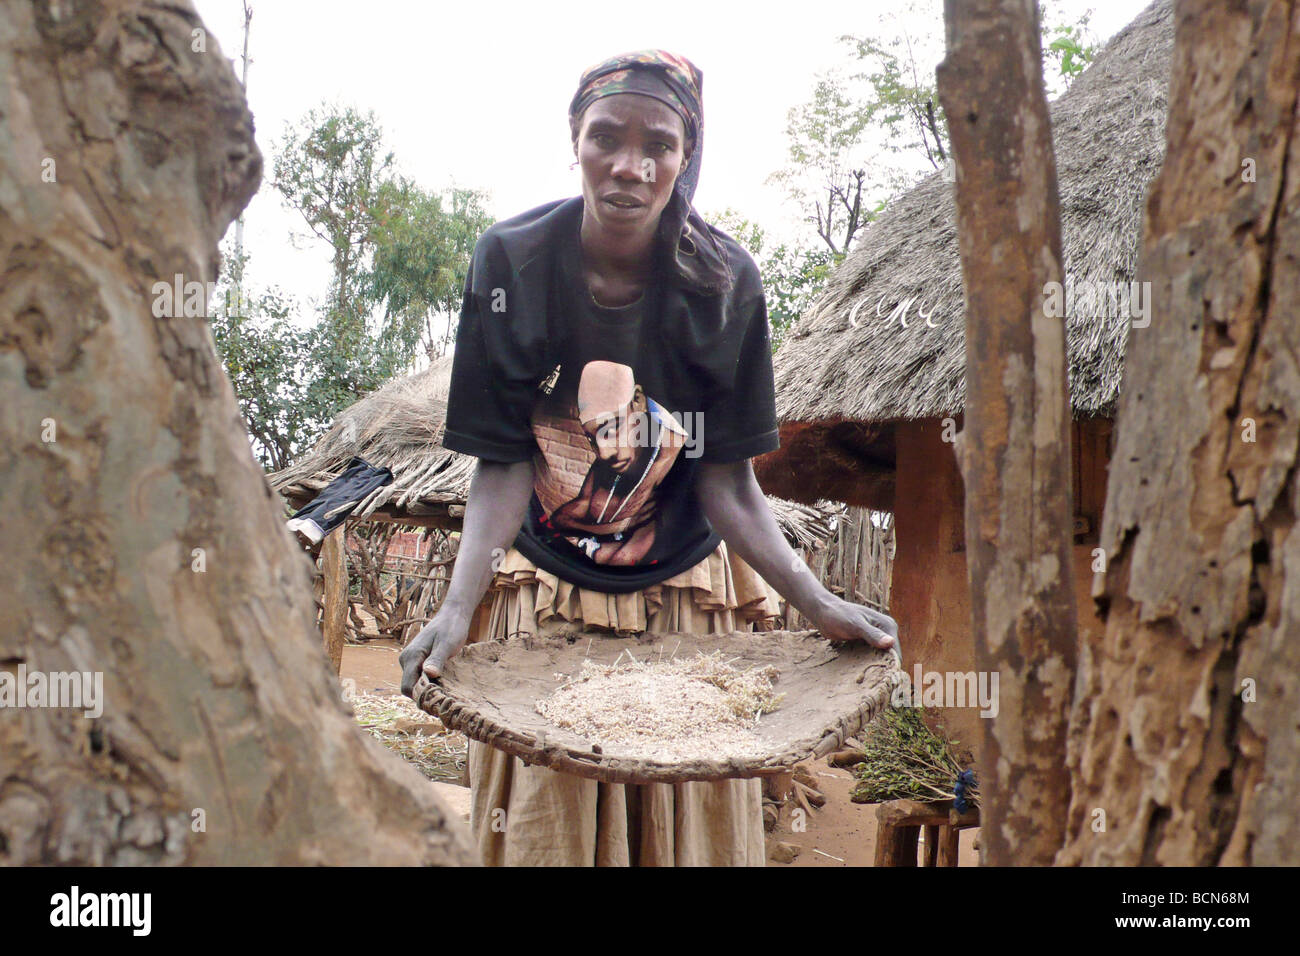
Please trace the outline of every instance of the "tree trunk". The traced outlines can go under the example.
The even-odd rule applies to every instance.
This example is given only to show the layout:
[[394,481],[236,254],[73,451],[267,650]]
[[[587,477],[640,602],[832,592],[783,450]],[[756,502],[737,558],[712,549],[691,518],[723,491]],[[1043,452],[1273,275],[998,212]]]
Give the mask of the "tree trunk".
[[938,73],[938,86],[949,123],[956,176],[957,223],[966,302],[966,420],[957,448],[965,485],[966,534],[976,667],[999,676],[999,711],[985,726],[979,771],[983,831],[981,858],[986,865],[1050,864],[1065,833],[1068,780],[1065,768],[1066,726],[1074,671],[1076,623],[1071,571],[1072,519],[1064,322],[1044,315],[1045,284],[1062,279],[1059,205],[1053,149],[1041,67],[1037,11],[1033,0],[946,0],[947,56]]
[[1230,5],[1201,0],[1177,4],[1166,159],[1148,197],[1139,280],[1150,282],[1153,314],[1148,328],[1131,328],[1101,539],[1109,563],[1094,579],[1094,595],[1106,613],[1106,633],[1084,649],[1071,735],[1073,797],[1062,863],[1141,865],[1300,864],[1300,549],[1297,444],[1300,439],[1300,262],[1300,149],[1295,130],[1300,74],[1300,14],[1292,3],[1252,0]]
[[255,463],[205,317],[168,317],[156,284],[215,280],[218,238],[257,188],[262,166],[243,94],[228,63],[187,2],[0,0],[0,471],[0,537],[7,549],[0,584],[0,679],[30,672],[102,672],[102,716],[86,717],[82,708],[0,708],[0,863],[99,864],[470,863],[468,835],[432,795],[428,782],[360,732],[342,701],[315,630],[308,562],[284,528],[280,504]]

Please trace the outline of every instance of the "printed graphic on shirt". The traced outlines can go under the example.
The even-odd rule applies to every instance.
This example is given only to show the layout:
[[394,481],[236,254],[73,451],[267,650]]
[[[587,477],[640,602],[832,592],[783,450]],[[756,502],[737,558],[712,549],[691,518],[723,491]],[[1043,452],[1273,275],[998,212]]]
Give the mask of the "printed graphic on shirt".
[[633,565],[642,562],[662,532],[659,489],[686,444],[689,435],[671,413],[644,392],[630,366],[605,360],[586,362],[581,371],[575,400],[552,396],[539,399],[531,420],[539,448],[534,491],[542,509],[535,531],[544,540],[563,537],[599,565]]

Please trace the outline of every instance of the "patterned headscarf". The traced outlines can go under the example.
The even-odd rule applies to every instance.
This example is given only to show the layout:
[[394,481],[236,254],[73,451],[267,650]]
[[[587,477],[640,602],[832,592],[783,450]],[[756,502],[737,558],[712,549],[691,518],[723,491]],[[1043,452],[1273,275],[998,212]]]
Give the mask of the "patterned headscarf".
[[570,129],[576,137],[584,111],[597,99],[614,94],[635,93],[656,99],[673,109],[685,123],[690,154],[675,183],[673,196],[661,216],[659,234],[670,262],[679,277],[698,290],[711,293],[729,292],[734,279],[726,256],[691,203],[699,180],[703,151],[702,72],[686,58],[660,50],[645,50],[613,57],[584,71],[569,108]]

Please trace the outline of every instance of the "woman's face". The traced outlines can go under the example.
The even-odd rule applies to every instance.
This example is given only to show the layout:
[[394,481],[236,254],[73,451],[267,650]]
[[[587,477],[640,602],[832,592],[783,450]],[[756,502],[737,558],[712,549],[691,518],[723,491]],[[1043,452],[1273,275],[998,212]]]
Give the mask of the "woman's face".
[[583,175],[583,193],[586,209],[599,225],[615,233],[652,231],[672,196],[675,181],[685,162],[685,125],[677,112],[654,98],[626,92],[602,97],[585,109],[574,145]]

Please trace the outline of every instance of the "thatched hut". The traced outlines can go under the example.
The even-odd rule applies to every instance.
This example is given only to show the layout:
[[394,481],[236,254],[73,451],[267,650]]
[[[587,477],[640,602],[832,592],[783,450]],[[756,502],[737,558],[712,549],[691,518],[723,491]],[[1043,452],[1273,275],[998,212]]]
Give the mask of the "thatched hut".
[[[869,228],[776,355],[776,380],[782,447],[754,463],[765,491],[803,502],[826,498],[893,512],[897,542],[890,609],[900,623],[906,670],[965,672],[974,670],[964,542],[963,487],[950,442],[961,421],[964,385],[963,295],[951,181],[939,171],[893,201]],[[1149,320],[1147,299],[1129,300],[1139,250],[1144,194],[1162,162],[1173,27],[1171,0],[1158,0],[1115,36],[1051,108],[1060,197],[1067,292],[1102,292],[1099,302],[1066,296],[1069,379],[1074,419],[1072,435],[1077,591],[1081,628],[1098,627],[1090,598],[1091,568],[1104,501],[1111,428],[1120,383],[1127,329]],[[973,746],[980,733],[976,707],[941,712],[949,730]]]
[[[394,379],[341,412],[323,437],[295,464],[269,476],[270,484],[295,510],[304,506],[340,474],[355,455],[375,466],[388,468],[395,476],[391,483],[375,490],[355,508],[347,524],[365,521],[456,531],[460,529],[476,459],[442,447],[451,365],[447,356],[420,372]],[[769,496],[769,503],[785,538],[808,558],[830,538],[843,507],[823,503],[797,503]],[[418,594],[411,607],[414,615],[429,611],[436,603]],[[776,614],[776,597],[773,591],[768,606]],[[437,588],[431,583],[426,588],[431,599]],[[406,627],[407,636],[419,627]],[[742,559],[732,554],[733,565]],[[338,586],[327,580],[327,589]]]
[[451,361],[443,358],[419,373],[396,378],[341,412],[321,439],[294,464],[269,476],[270,483],[295,509],[303,506],[339,475],[353,456],[360,456],[376,467],[388,467],[395,480],[371,493],[353,512],[350,520],[390,521],[420,527],[459,529],[475,459],[442,448]]

